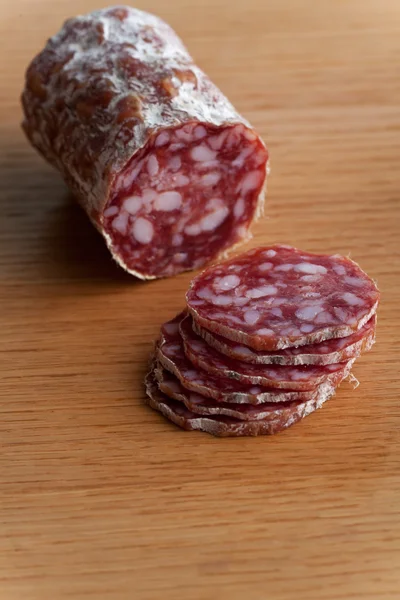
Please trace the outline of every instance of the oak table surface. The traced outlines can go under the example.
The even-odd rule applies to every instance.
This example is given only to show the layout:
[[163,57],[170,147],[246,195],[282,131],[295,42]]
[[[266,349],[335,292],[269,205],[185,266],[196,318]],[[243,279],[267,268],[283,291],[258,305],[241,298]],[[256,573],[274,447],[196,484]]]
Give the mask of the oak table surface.
[[137,282],[114,265],[98,235],[72,201],[60,178],[29,146],[21,132],[19,98],[26,64],[66,17],[99,7],[96,0],[1,0],[0,5],[0,307],[0,600],[117,599],[206,600],[210,599],[283,600],[384,600],[400,598],[400,433],[399,385],[400,81],[400,5],[398,0],[206,0],[138,1],[138,6],[161,15],[179,32],[197,61],[264,137],[271,152],[271,169],[266,217],[254,227],[253,245],[285,242],[310,251],[350,254],[378,283],[382,293],[376,346],[353,368],[361,387],[343,384],[335,397],[321,410],[279,436],[242,439],[216,439],[206,434],[182,432],[144,405],[143,378],[150,349],[162,323],[180,310],[192,273],[149,283]]

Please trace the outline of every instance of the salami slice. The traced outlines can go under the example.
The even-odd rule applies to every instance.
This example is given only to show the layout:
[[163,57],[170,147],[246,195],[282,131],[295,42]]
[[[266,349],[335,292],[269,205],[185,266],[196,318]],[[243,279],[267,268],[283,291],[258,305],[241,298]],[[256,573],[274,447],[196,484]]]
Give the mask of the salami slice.
[[[329,380],[310,391],[296,391],[243,383],[234,379],[230,379],[223,376],[210,374],[192,364],[187,358],[184,352],[183,343],[179,330],[179,324],[186,313],[182,313],[162,326],[161,339],[157,351],[157,357],[162,366],[175,375],[186,389],[221,402],[242,404],[243,403],[258,405],[267,402],[285,402],[314,400],[323,395],[331,396],[335,386],[341,382],[339,374],[334,386]],[[340,375],[344,378],[349,374],[346,370]]]
[[280,350],[288,347],[317,343],[329,339],[348,336],[363,327],[375,313],[379,300],[379,292],[375,284],[359,266],[349,259],[338,255],[328,256],[308,253],[289,246],[277,245],[272,247],[256,248],[206,270],[194,279],[187,294],[187,305],[195,321],[207,330],[248,346],[256,350]]
[[180,331],[183,341],[185,354],[193,364],[211,374],[222,376],[249,384],[269,386],[275,388],[279,388],[299,390],[311,390],[325,382],[335,385],[337,381],[343,381],[344,373],[349,374],[354,358],[345,362],[326,365],[304,365],[296,366],[266,365],[256,365],[233,359],[223,355],[209,345],[193,331],[191,324],[191,318],[188,314],[180,323]]
[[[191,411],[199,415],[224,415],[247,421],[256,420],[265,420],[269,418],[273,420],[285,418],[286,414],[291,415],[305,401],[279,402],[272,402],[255,405],[251,404],[233,404],[225,402],[219,402],[205,397],[197,393],[191,392],[184,387],[180,382],[177,377],[170,373],[160,365],[153,365],[153,371],[160,391],[170,398],[180,401]],[[309,394],[309,398],[306,402],[321,404],[334,394],[333,388],[328,392],[324,389],[319,389],[317,395]]]
[[68,20],[29,66],[22,98],[25,116],[23,127],[30,141],[52,165],[58,169],[94,224],[104,237],[114,259],[130,273],[144,279],[161,277],[200,267],[232,246],[249,237],[248,231],[251,221],[261,210],[268,156],[264,144],[248,123],[236,111],[220,91],[194,63],[180,39],[168,25],[153,15],[128,7],[113,7]]
[[146,377],[147,404],[180,427],[187,430],[200,430],[219,437],[238,436],[253,436],[277,433],[294,424],[321,406],[324,401],[314,399],[300,404],[292,403],[290,409],[277,410],[275,415],[271,414],[263,420],[242,420],[221,414],[206,416],[195,413],[188,409],[182,402],[171,399],[159,390],[152,370]]
[[373,315],[369,321],[360,329],[349,336],[341,338],[334,338],[316,344],[287,348],[280,351],[256,351],[249,347],[230,340],[220,335],[209,332],[192,321],[193,330],[199,335],[211,346],[219,352],[231,358],[255,364],[300,365],[323,365],[336,363],[359,357],[361,353],[370,350],[375,341],[376,315]]

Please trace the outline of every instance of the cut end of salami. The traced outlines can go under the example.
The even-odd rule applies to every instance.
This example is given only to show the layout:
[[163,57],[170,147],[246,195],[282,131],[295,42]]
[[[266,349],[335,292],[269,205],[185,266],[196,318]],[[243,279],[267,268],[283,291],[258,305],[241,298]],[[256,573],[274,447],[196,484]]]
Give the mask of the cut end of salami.
[[146,386],[150,406],[184,429],[197,429],[219,436],[237,436],[272,434],[283,430],[312,412],[335,394],[336,389],[345,378],[353,379],[350,368],[361,353],[370,349],[375,341],[376,315],[379,293],[374,283],[355,263],[344,257],[315,255],[282,245],[254,250],[206,270],[195,279],[187,295],[187,308],[162,327]]
[[248,237],[251,221],[259,214],[265,188],[268,154],[263,142],[220,91],[194,63],[180,39],[168,25],[156,16],[128,7],[113,7],[69,19],[28,67],[22,100],[25,116],[23,127],[30,141],[49,162],[58,169],[96,227],[104,237],[114,259],[129,272],[143,279],[171,276],[180,272],[201,267]]
[[165,129],[153,135],[142,150],[134,157],[116,178],[111,199],[103,214],[103,225],[113,251],[130,271],[135,271],[139,263],[149,277],[165,276],[202,266],[218,255],[247,237],[250,224],[254,218],[265,177],[266,152],[264,146],[244,124],[220,126],[191,122],[177,128]]

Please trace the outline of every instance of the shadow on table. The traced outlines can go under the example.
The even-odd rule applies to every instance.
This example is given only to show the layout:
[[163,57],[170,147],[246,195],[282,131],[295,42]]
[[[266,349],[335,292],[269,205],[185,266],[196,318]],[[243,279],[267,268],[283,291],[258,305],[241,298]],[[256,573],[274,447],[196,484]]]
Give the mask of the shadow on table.
[[14,278],[29,272],[30,276],[48,280],[61,279],[87,279],[92,281],[108,279],[115,282],[138,283],[138,280],[124,272],[113,260],[101,236],[67,190],[60,175],[45,163],[43,159],[33,151],[13,123],[12,127],[0,126],[0,214],[0,254],[8,259],[7,270],[12,272]]
[[68,277],[78,278],[87,277],[91,279],[103,279],[108,278],[116,281],[130,283],[140,282],[120,268],[112,258],[103,238],[91,223],[84,211],[76,202],[71,194],[67,193],[63,195],[61,204],[50,216],[47,230],[44,234],[44,240],[47,245],[50,259],[47,266]]

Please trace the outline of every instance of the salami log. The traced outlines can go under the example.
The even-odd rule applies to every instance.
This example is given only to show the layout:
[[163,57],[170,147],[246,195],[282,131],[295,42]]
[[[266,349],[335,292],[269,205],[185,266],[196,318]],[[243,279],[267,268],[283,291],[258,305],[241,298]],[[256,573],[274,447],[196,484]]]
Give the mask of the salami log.
[[156,16],[128,7],[116,7],[69,19],[28,67],[22,100],[25,116],[23,127],[30,141],[52,165],[58,169],[94,224],[104,237],[114,259],[129,272],[143,279],[157,278],[200,267],[229,248],[248,238],[249,225],[261,209],[268,157],[264,144],[248,123],[236,111],[218,89],[194,63],[181,41],[170,27]]
[[186,297],[188,307],[195,321],[207,330],[248,346],[256,350],[279,350],[292,346],[299,346],[347,336],[362,328],[375,314],[379,300],[379,292],[375,284],[357,264],[348,258],[337,255],[330,256],[307,253],[286,245],[277,245],[271,247],[257,248],[207,269],[193,280]]
[[362,353],[370,350],[375,341],[376,315],[373,315],[369,321],[360,329],[349,336],[341,338],[334,338],[316,344],[287,348],[280,351],[256,351],[249,347],[230,340],[220,335],[212,333],[192,322],[193,330],[199,335],[211,346],[222,354],[234,359],[255,364],[304,365],[310,364],[323,365],[336,363],[359,357]]
[[300,403],[292,403],[289,408],[273,411],[263,420],[244,420],[220,414],[207,416],[197,414],[190,410],[181,402],[170,398],[161,392],[158,386],[152,369],[146,377],[146,403],[180,427],[187,430],[201,430],[219,437],[237,436],[253,436],[277,433],[294,424],[321,406],[325,400],[315,399]]
[[259,385],[254,385],[229,378],[218,373],[214,374],[208,373],[191,362],[184,353],[183,342],[179,330],[179,325],[186,313],[182,313],[162,326],[161,337],[157,351],[157,358],[163,367],[175,375],[186,389],[221,402],[234,403],[244,403],[257,405],[267,402],[281,402],[304,401],[324,396],[329,397],[334,389],[350,372],[350,366],[334,375],[336,381],[332,382],[329,377],[322,385],[314,386],[312,390],[303,391]]
[[197,393],[191,392],[184,387],[180,382],[177,377],[170,373],[160,365],[155,364],[153,368],[153,372],[159,388],[162,392],[170,398],[180,401],[190,410],[199,415],[224,415],[247,421],[256,420],[262,420],[270,418],[274,420],[284,418],[287,412],[289,417],[302,405],[306,402],[321,404],[334,394],[333,386],[328,394],[325,388],[319,388],[317,394],[311,393],[303,401],[281,402],[269,402],[257,405],[244,403],[240,404],[234,404],[227,402],[221,402],[210,399]]
[[199,336],[192,329],[190,316],[187,315],[180,323],[180,331],[183,341],[185,354],[194,365],[204,370],[208,373],[250,384],[269,386],[275,388],[280,388],[298,390],[311,390],[325,382],[335,385],[337,381],[342,381],[345,373],[348,374],[355,359],[351,359],[344,362],[325,365],[302,365],[298,366],[272,365],[255,365],[227,357],[210,346]]

